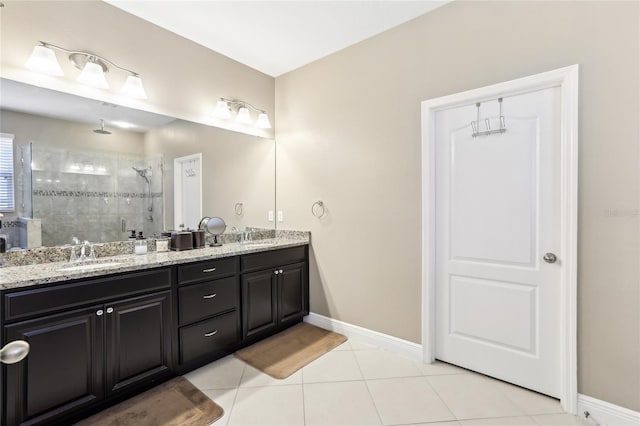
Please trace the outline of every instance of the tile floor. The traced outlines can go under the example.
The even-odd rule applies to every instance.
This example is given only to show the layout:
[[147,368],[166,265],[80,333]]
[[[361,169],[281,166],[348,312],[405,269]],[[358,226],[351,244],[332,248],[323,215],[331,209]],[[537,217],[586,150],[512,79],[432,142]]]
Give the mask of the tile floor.
[[226,413],[214,425],[349,425],[411,425],[415,426],[496,425],[591,425],[577,417],[564,414],[557,400],[444,363],[424,365],[361,342],[350,340],[284,380],[276,380],[230,355],[184,376],[222,407]]

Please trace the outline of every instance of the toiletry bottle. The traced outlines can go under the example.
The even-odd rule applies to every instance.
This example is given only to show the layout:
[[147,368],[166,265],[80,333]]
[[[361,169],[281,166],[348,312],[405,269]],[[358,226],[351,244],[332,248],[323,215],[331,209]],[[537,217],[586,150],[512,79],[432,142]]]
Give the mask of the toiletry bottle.
[[[0,253],[5,253],[7,250],[7,245],[8,247],[7,240],[7,236],[3,234],[0,233],[0,249]],[[2,222],[0,219],[0,231],[1,233],[2,227]],[[1,217],[3,215],[1,214],[0,214]]]
[[147,241],[144,237],[142,231],[140,231],[137,238],[136,237],[135,246],[135,254],[146,254],[148,249],[147,245]]

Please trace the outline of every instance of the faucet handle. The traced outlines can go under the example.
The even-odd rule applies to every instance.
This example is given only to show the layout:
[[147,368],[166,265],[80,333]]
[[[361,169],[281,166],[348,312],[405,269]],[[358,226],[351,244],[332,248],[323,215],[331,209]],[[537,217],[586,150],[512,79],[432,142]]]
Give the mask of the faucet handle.
[[76,245],[71,245],[70,250],[70,255],[69,262],[71,263],[79,261],[76,253]]
[[90,244],[90,253],[88,257],[88,260],[97,260],[94,248],[94,244]]

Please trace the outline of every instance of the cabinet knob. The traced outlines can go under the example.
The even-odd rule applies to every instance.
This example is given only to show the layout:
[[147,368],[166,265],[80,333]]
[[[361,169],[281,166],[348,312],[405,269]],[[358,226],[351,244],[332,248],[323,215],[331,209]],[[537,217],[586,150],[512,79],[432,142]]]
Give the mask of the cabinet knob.
[[113,313],[114,309],[112,307],[108,307],[110,308],[107,308],[106,312],[109,314]]
[[104,312],[102,311],[104,310],[99,309],[101,310],[97,310],[96,313],[97,316],[102,316]]
[[280,271],[276,270],[275,269],[274,274],[278,275],[276,274],[279,274],[279,272]]
[[205,337],[210,337],[216,334],[217,334],[217,330],[214,330],[214,331],[207,333],[204,334]]
[[283,272],[282,268],[281,270],[280,268],[279,273],[282,274]]

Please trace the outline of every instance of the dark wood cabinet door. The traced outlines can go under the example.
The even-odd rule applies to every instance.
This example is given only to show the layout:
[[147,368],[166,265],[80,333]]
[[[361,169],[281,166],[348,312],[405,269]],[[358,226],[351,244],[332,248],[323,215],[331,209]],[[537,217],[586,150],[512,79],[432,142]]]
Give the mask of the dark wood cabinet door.
[[305,306],[306,287],[305,282],[306,278],[305,271],[305,263],[299,263],[297,264],[289,265],[279,270],[278,279],[278,300],[279,304],[278,308],[278,319],[280,323],[286,323],[292,321],[299,321],[304,316]]
[[276,327],[277,323],[277,276],[272,269],[242,275],[243,333],[244,339]]
[[145,296],[105,304],[106,337],[105,342],[107,352],[106,361],[106,371],[107,389],[111,392],[116,392],[126,387],[167,371],[171,364],[171,335],[170,290]]
[[28,341],[31,346],[29,356],[19,363],[6,366],[6,419],[7,425],[33,424],[47,423],[54,418],[91,404],[103,397],[103,319],[105,319],[102,305],[55,315],[48,316],[33,320],[20,322],[5,327],[5,342],[21,339]]

